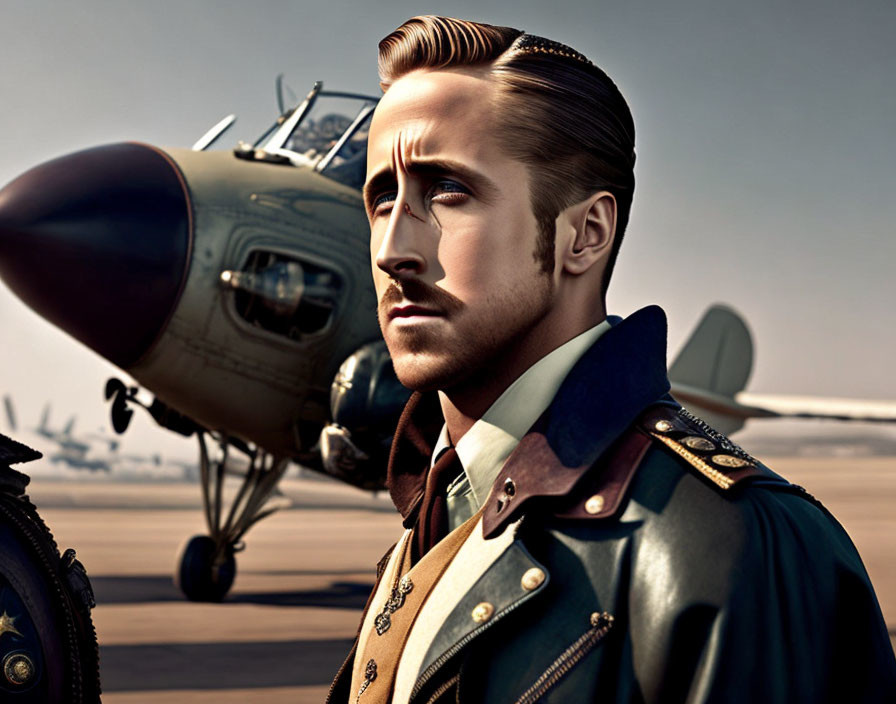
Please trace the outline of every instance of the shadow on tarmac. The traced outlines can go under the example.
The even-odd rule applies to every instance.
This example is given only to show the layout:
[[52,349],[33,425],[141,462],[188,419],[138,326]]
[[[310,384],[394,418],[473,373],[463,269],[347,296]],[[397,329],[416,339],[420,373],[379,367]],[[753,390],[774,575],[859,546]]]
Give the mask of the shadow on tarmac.
[[248,593],[237,593],[230,596],[227,600],[234,603],[250,603],[281,606],[294,606],[355,609],[359,610],[363,609],[374,586],[373,582],[332,582],[327,589],[292,592]]
[[159,690],[210,690],[323,685],[329,684],[351,648],[352,639],[332,639],[239,643],[166,643],[146,645],[126,645],[100,646],[103,692]]
[[[362,610],[373,587],[373,582],[347,582],[332,582],[327,588],[301,591],[263,592],[237,592],[228,596],[224,603],[249,603],[269,605],[356,609]],[[183,596],[170,577],[156,575],[132,576],[104,576],[90,577],[98,605],[183,601]]]

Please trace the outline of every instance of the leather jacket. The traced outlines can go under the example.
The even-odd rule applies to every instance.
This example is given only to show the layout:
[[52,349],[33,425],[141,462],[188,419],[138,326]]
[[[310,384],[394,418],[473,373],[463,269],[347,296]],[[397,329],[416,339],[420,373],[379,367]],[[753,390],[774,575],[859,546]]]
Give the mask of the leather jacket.
[[[880,609],[862,562],[844,530],[815,499],[777,475],[678,406],[669,395],[665,369],[665,316],[652,306],[615,325],[578,362],[547,409],[503,467],[484,508],[483,531],[486,540],[514,531],[506,549],[458,600],[426,651],[410,701],[414,704],[432,702],[694,702],[896,702],[896,663]],[[425,397],[414,395],[398,427],[389,476],[390,491],[409,528],[414,525],[416,505],[428,465]],[[356,701],[350,686],[352,652],[332,686],[328,702]]]

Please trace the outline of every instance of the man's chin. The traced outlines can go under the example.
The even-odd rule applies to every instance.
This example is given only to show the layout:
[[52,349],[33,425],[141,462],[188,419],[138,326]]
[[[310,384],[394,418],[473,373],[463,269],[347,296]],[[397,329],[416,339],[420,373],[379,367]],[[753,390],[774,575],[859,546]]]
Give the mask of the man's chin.
[[450,388],[458,383],[467,375],[461,364],[450,358],[422,353],[401,353],[393,357],[393,363],[396,374],[402,385],[414,391],[423,392]]

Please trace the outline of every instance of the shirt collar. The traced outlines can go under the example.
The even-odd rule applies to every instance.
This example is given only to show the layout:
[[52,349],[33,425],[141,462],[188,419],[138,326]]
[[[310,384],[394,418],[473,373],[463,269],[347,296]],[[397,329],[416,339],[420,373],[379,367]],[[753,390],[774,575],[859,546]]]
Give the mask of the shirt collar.
[[[571,339],[536,362],[510,385],[458,442],[456,448],[477,505],[484,502],[503,464],[529,429],[550,404],[568,373],[580,358],[612,325],[607,319],[599,324]],[[444,424],[432,455],[432,463],[450,444],[447,428]]]

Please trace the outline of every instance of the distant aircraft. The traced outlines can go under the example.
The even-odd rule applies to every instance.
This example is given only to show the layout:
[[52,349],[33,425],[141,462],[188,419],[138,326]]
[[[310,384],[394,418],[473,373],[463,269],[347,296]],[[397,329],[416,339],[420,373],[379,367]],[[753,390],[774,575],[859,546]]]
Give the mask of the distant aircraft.
[[[140,386],[111,379],[106,387],[116,431],[126,430],[135,404],[146,408],[159,425],[199,440],[199,470],[208,534],[191,538],[181,557],[177,581],[188,599],[221,600],[233,584],[235,556],[249,527],[275,510],[267,503],[291,460],[365,489],[382,488],[390,434],[409,393],[396,379],[377,324],[368,250],[368,227],[360,191],[365,175],[367,130],[377,97],[324,91],[320,82],[293,108],[285,110],[281,82],[277,80],[281,115],[269,131],[252,145],[240,143],[234,151],[206,151],[235,121],[228,115],[189,150],[128,143],[103,146],[62,157],[28,171],[0,191],[0,276],[29,307],[128,373]],[[735,400],[746,381],[753,356],[750,338],[713,314],[696,331],[703,343],[686,346],[673,368],[674,391],[686,403],[738,419],[771,414]],[[248,458],[236,497],[227,510],[221,486],[233,466],[234,450]],[[746,355],[734,352],[743,344],[751,345]],[[210,455],[209,439],[218,451]]]
[[90,449],[90,445],[86,440],[82,441],[75,438],[72,433],[76,422],[76,416],[71,416],[66,424],[61,430],[57,431],[49,427],[49,420],[51,409],[50,404],[46,404],[41,415],[39,425],[33,430],[39,435],[58,444],[62,450],[75,454],[84,454]]
[[[46,457],[54,464],[62,463],[76,469],[109,472],[112,467],[109,459],[95,456],[89,454],[96,441],[106,444],[110,453],[118,449],[118,441],[110,437],[97,434],[86,434],[76,437],[73,432],[77,417],[72,415],[61,430],[54,430],[50,425],[51,405],[45,404],[38,425],[32,429],[37,435],[57,445],[59,449]],[[3,400],[8,424],[13,433],[17,430],[16,415],[13,400],[9,395],[5,395]]]
[[[132,453],[126,454],[120,452],[120,440],[103,433],[86,433],[74,435],[76,416],[72,415],[61,430],[54,430],[50,425],[51,404],[47,403],[43,408],[38,425],[31,429],[35,434],[57,445],[59,449],[46,455],[46,460],[54,464],[62,464],[76,470],[100,471],[108,473],[123,463],[134,465],[150,464],[156,466],[163,464],[160,454],[144,455]],[[12,432],[17,432],[17,415],[12,397],[8,394],[3,397],[3,402],[6,413],[7,424]],[[105,445],[103,453],[96,449]]]

